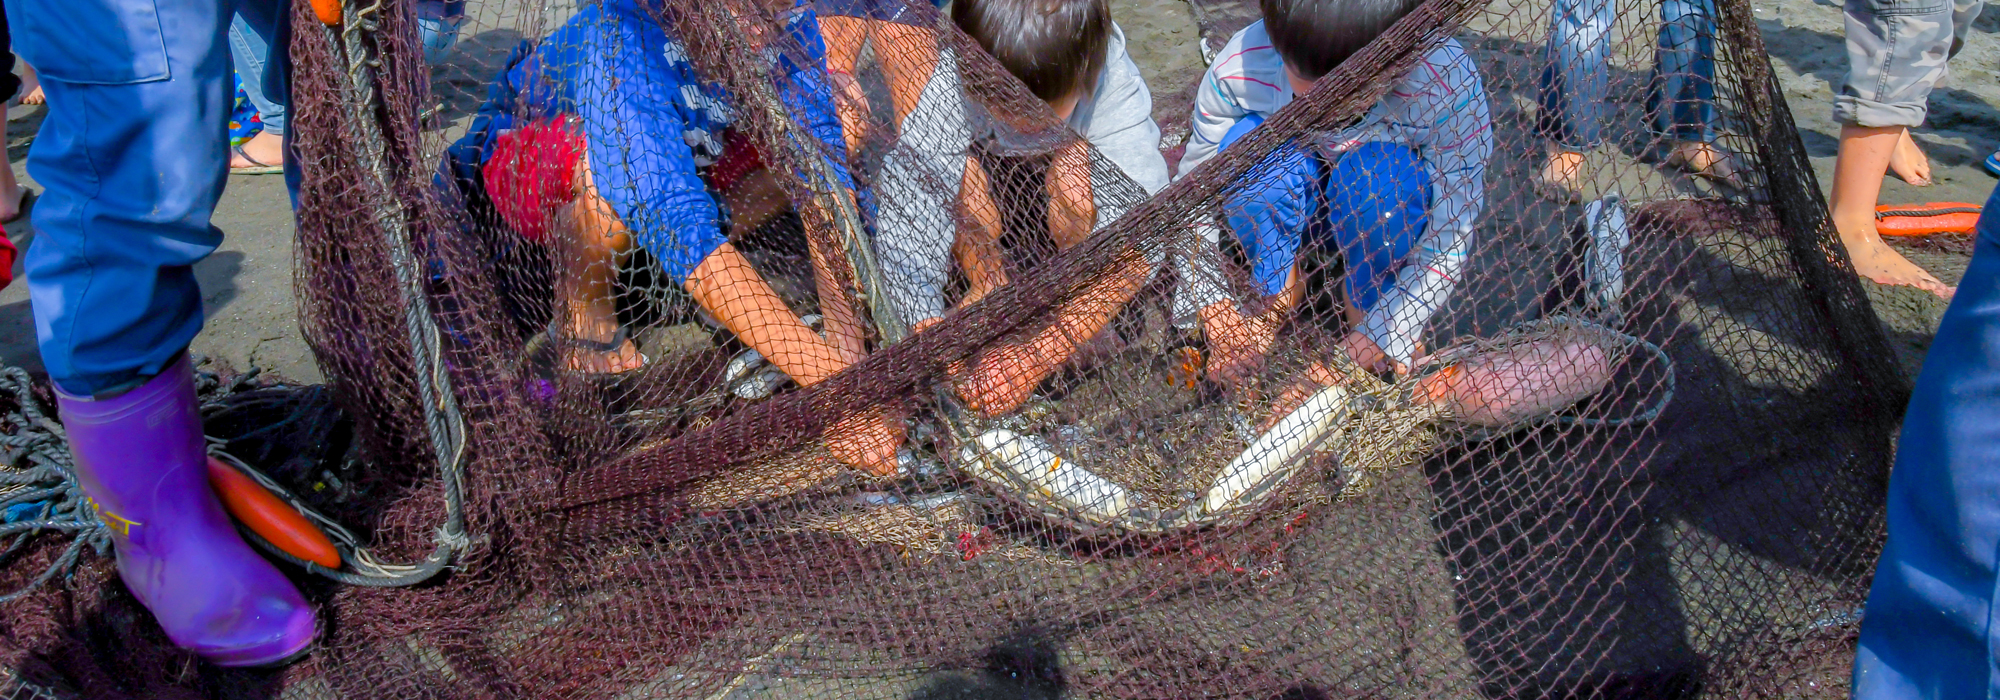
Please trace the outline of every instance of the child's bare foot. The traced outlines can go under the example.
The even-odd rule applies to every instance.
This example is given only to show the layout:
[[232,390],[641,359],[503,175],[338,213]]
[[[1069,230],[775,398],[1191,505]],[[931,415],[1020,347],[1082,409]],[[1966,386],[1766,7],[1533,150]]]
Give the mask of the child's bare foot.
[[1842,229],[1842,241],[1859,275],[1881,285],[1914,287],[1950,299],[1956,289],[1945,284],[1886,245],[1873,230],[1872,222],[1838,227]]
[[619,374],[643,368],[647,363],[647,359],[634,343],[622,334],[613,337],[620,342],[613,343],[609,342],[601,343],[586,341],[572,344],[565,356],[564,364],[570,371],[591,374]]
[[1932,184],[1930,162],[1926,154],[1914,141],[1906,128],[1901,134],[1889,160],[1889,171],[1902,180],[1914,186],[1928,186]]
[[1735,154],[1708,143],[1697,141],[1680,141],[1674,147],[1668,157],[1669,164],[1682,168],[1695,175],[1708,178],[1733,187],[1741,187]]
[[21,84],[18,94],[18,103],[24,105],[38,105],[46,103],[46,99],[37,74],[31,65],[22,62]]
[[1551,149],[1547,160],[1533,181],[1534,190],[1543,197],[1551,200],[1574,204],[1582,199],[1581,171],[1585,157],[1583,153],[1556,149]]

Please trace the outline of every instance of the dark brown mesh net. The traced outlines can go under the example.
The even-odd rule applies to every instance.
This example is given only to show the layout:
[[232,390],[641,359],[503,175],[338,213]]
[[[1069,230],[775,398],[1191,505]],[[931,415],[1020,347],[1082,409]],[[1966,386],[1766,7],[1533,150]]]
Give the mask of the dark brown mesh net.
[[[1560,4],[1429,0],[1257,128],[1155,194],[1061,119],[934,7],[897,0],[615,2],[616,7],[473,0],[451,61],[425,66],[413,6],[361,2],[333,29],[295,2],[293,142],[305,165],[297,243],[301,320],[337,406],[344,458],[306,437],[292,455],[362,465],[340,489],[286,484],[388,563],[451,552],[451,568],[415,587],[343,586],[300,574],[325,623],[313,655],[282,671],[220,671],[172,649],[102,560],[0,612],[0,675],[15,697],[553,698],[910,697],[1840,697],[1877,542],[1902,377],[1842,256],[1745,0],[1690,4],[1689,45],[1667,43],[1657,2],[1617,0],[1605,8],[1602,140],[1583,151],[1576,195],[1535,185],[1550,149],[1543,100]],[[1366,171],[1368,144],[1404,145],[1420,159],[1483,140],[1465,230],[1440,237],[1453,172],[1425,171],[1422,234],[1369,279],[1370,252],[1320,241],[1368,217],[1320,203],[1402,174]],[[1460,46],[1477,76],[1448,111],[1401,115],[1440,124],[1491,112],[1491,129],[1399,141],[1372,107]],[[1234,223],[1271,198],[1312,204],[1278,294]],[[1201,85],[1150,85],[1168,164],[1180,161]],[[1254,5],[1196,0],[1206,54],[1226,63],[1228,37],[1257,17]],[[1367,285],[1417,319],[1404,335],[1370,336]],[[1697,137],[1654,127],[1703,89],[1713,97]],[[1342,348],[1379,336],[1412,372],[1361,366]],[[650,94],[641,82],[679,55],[704,82]],[[712,129],[657,133],[667,111],[715,117]],[[1287,181],[1271,164],[1290,156],[1335,174]],[[1712,79],[1674,72],[1670,51],[1712,59]],[[1262,362],[1233,363],[1226,338],[1261,337]],[[942,283],[925,287],[917,249],[944,252]],[[4,581],[25,580],[59,550],[23,554]],[[702,245],[681,221],[703,217],[727,246]],[[561,84],[539,77],[577,68],[598,77]],[[702,184],[678,191],[663,162]],[[1690,155],[1724,161],[1690,176]]]

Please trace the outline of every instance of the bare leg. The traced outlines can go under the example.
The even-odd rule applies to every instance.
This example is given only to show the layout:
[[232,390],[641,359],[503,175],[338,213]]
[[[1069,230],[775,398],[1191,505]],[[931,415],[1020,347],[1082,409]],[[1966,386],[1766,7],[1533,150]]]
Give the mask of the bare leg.
[[[558,212],[558,224],[564,231],[557,284],[562,295],[557,338],[584,341],[606,341],[617,336],[620,325],[616,315],[615,302],[617,256],[631,245],[630,233],[616,216],[610,204],[592,191],[584,194]],[[604,351],[573,345],[566,346],[561,354],[563,366],[571,371],[608,374],[630,371],[642,367],[646,361],[629,338],[614,349]]]
[[1879,284],[1911,286],[1949,298],[1953,290],[1887,246],[1876,231],[1874,214],[1883,176],[1898,140],[1902,137],[1904,127],[1865,127],[1849,124],[1843,126],[1830,199],[1833,222],[1858,274]]
[[22,60],[21,85],[19,92],[19,103],[25,105],[35,105],[44,104],[46,100],[37,73],[31,65]]
[[1930,162],[1926,154],[1914,141],[1908,129],[1904,128],[1889,160],[1888,167],[1890,172],[1907,183],[1916,186],[1927,186],[1932,184]]
[[[18,218],[22,214],[20,207],[26,190],[19,183],[10,162],[4,167],[0,167],[0,222],[10,222]],[[6,142],[7,126],[4,119],[0,119],[0,145]]]
[[1000,213],[992,198],[987,172],[975,159],[968,157],[960,191],[961,224],[954,241],[953,252],[967,278],[968,288],[959,305],[970,305],[1009,281],[999,243],[1003,226]]
[[1559,201],[1573,202],[1581,198],[1582,193],[1581,172],[1585,157],[1583,153],[1566,150],[1552,146],[1548,150],[1547,158],[1535,181],[1535,187],[1538,193],[1547,198]]

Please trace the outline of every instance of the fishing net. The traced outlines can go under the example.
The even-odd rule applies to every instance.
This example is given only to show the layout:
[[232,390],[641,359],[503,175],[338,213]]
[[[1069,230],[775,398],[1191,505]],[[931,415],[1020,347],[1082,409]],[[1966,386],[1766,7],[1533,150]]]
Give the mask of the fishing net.
[[[327,384],[240,392],[209,421],[223,446],[344,534],[342,570],[290,568],[323,617],[316,651],[283,671],[222,671],[173,649],[99,556],[0,610],[0,680],[14,697],[552,698],[905,697],[1839,697],[1881,531],[1883,493],[1904,381],[1835,238],[1746,1],[1584,3],[1428,1],[1258,127],[1152,194],[930,5],[902,0],[559,3],[471,0],[460,19],[400,2],[354,1],[331,27],[294,2],[292,141],[304,166],[296,249],[301,323]],[[1491,124],[1463,136],[1489,144],[1465,235],[1402,244],[1377,286],[1444,264],[1444,294],[1403,296],[1421,320],[1399,346],[1406,375],[1352,359],[1367,251],[1301,244],[1285,293],[1267,293],[1235,225],[1261,196],[1320,204],[1378,174],[1287,181],[1268,164],[1284,154],[1346,168],[1385,132],[1370,108],[1455,49],[1478,71],[1440,122],[1488,111]],[[1573,195],[1534,186],[1550,148],[1548,85],[1566,74],[1600,80],[1602,138],[1584,146]],[[1160,150],[1179,163],[1199,87],[1189,71],[1184,83],[1151,85]],[[1202,56],[1215,62],[1256,5],[1196,0]],[[45,534],[16,552],[0,580],[10,591],[59,562],[70,541]],[[1239,363],[1218,338],[1255,329],[1269,350]],[[423,62],[438,25],[459,33],[444,65]],[[920,251],[947,251],[941,279],[913,277]],[[1687,140],[1728,162],[1690,175]],[[684,66],[697,79],[665,90],[647,81]],[[689,217],[728,238],[701,245]],[[701,113],[699,129],[657,116]]]

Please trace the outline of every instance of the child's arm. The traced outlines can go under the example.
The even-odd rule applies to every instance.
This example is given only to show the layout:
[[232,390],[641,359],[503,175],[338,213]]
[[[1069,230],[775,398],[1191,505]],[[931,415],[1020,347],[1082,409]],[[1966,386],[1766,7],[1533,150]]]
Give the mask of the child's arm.
[[1198,90],[1186,149],[1179,164],[1177,177],[1184,177],[1221,150],[1223,138],[1238,121],[1252,114],[1268,114],[1274,112],[1291,98],[1289,86],[1283,74],[1283,66],[1259,21],[1238,32],[1223,49],[1204,76]]
[[1448,42],[1411,71],[1422,81],[1418,99],[1411,101],[1413,119],[1443,120],[1429,131],[1430,138],[1418,148],[1433,182],[1427,229],[1398,275],[1396,284],[1367,314],[1359,330],[1391,360],[1408,366],[1419,352],[1420,333],[1452,293],[1461,275],[1472,245],[1476,220],[1484,203],[1483,173],[1494,146],[1488,98],[1476,68],[1456,42]]

